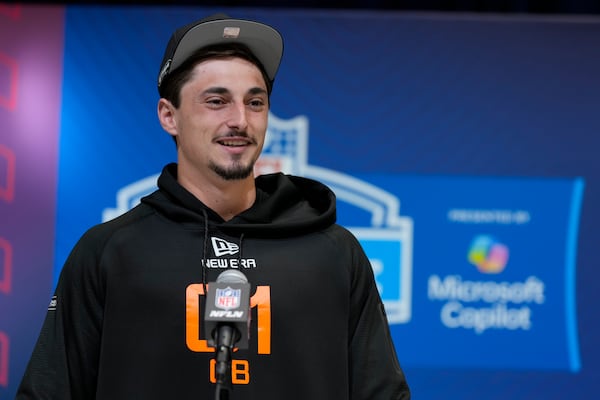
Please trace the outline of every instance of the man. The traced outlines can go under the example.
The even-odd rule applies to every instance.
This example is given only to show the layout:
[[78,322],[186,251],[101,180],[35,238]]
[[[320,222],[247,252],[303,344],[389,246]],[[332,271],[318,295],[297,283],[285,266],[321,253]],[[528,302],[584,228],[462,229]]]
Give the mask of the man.
[[[335,196],[326,186],[312,180],[280,174],[253,177],[253,168],[265,140],[270,94],[283,51],[281,34],[267,25],[219,15],[179,28],[170,39],[158,76],[158,118],[163,128],[176,140],[177,163],[166,165],[158,181],[158,190],[143,199],[138,207],[111,221],[91,228],[77,243],[64,266],[41,333],[17,395],[17,399],[128,399],[183,399],[222,398],[287,400],[410,399],[409,390],[395,354],[382,304],[367,257],[355,237],[335,223]],[[226,381],[222,382],[205,326],[204,307],[208,307],[207,290],[223,271],[241,271],[251,285],[249,338],[247,348],[238,348],[227,362]]]

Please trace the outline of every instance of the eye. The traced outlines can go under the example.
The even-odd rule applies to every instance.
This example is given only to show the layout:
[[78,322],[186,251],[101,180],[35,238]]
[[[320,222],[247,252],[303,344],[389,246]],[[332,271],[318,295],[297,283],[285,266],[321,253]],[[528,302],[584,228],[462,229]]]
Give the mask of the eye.
[[250,107],[251,108],[255,110],[262,110],[264,107],[266,103],[262,98],[254,98],[249,101],[248,104]]
[[226,102],[223,98],[217,97],[213,97],[206,99],[205,103],[212,107],[219,107],[225,104],[226,104]]

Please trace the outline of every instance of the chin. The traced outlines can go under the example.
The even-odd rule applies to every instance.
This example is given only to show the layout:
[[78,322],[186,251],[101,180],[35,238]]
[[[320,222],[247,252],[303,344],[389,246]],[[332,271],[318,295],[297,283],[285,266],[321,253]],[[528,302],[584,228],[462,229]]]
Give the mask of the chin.
[[236,164],[232,166],[228,167],[222,167],[215,164],[211,164],[211,169],[219,176],[223,179],[229,181],[239,180],[243,180],[253,175],[254,171],[254,162],[248,165],[244,165]]

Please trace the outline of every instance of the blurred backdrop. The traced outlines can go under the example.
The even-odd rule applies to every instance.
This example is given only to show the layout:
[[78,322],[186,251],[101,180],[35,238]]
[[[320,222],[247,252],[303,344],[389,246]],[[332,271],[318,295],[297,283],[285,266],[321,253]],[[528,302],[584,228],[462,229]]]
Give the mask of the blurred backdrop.
[[0,3],[0,399],[12,399],[36,339],[58,274],[72,246],[87,228],[128,210],[155,187],[157,172],[175,157],[174,144],[156,121],[156,79],[164,47],[174,27],[221,10],[235,17],[263,20],[281,31],[285,40],[284,58],[273,91],[267,143],[256,173],[278,170],[323,180],[338,196],[339,222],[355,232],[371,260],[399,356],[416,399],[592,399],[600,382],[598,299],[597,243],[600,239],[600,162],[597,156],[600,143],[600,53],[600,4],[584,0],[536,2],[413,1],[285,2],[52,2]]

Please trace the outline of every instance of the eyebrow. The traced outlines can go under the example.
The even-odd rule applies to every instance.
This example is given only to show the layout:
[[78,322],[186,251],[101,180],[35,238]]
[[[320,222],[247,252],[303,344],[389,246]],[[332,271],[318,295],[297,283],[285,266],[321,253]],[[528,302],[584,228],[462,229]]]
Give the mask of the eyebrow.
[[[219,94],[221,95],[230,93],[229,89],[228,89],[224,87],[211,87],[201,92],[204,94]],[[249,89],[247,93],[251,95],[264,94],[268,94],[266,90],[260,87],[254,87],[250,89]]]
[[204,94],[224,94],[229,93],[229,90],[223,87],[211,87],[201,92]]
[[268,94],[267,90],[264,89],[259,87],[253,87],[255,88],[251,88],[248,92],[248,94],[254,95],[263,94]]

